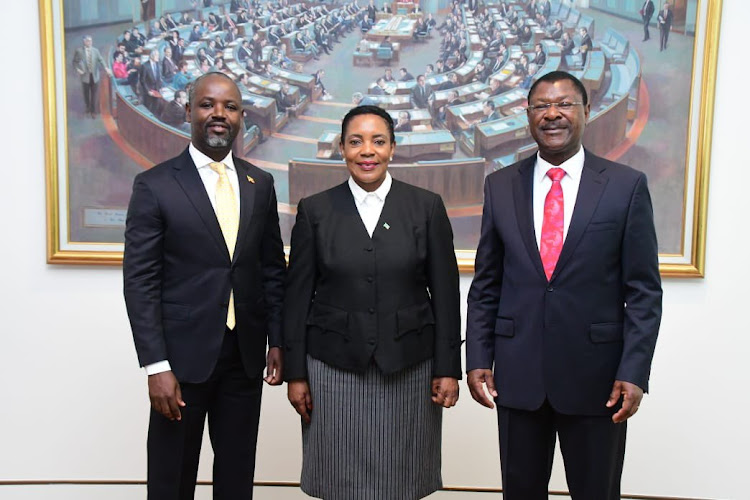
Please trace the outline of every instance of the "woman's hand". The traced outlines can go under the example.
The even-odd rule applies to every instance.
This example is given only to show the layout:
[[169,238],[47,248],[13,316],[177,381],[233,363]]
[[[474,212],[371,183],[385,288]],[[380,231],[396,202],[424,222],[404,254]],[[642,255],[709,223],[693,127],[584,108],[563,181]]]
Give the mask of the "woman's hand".
[[297,412],[302,418],[305,423],[309,424],[311,420],[312,402],[309,386],[307,381],[303,379],[293,380],[288,382],[288,399]]
[[436,404],[443,406],[445,408],[449,408],[453,406],[458,402],[459,392],[458,382],[456,378],[448,377],[436,377],[432,379],[432,401]]

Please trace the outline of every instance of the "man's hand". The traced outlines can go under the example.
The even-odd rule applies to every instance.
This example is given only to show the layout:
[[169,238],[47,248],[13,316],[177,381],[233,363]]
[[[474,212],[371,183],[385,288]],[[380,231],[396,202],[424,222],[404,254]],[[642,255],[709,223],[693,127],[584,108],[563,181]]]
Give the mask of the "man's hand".
[[304,422],[309,424],[311,420],[312,402],[309,386],[306,380],[301,379],[288,382],[288,399],[297,412],[302,418]]
[[181,415],[180,408],[187,405],[182,399],[180,385],[172,371],[167,371],[148,376],[148,381],[149,397],[152,408],[167,418],[172,421],[181,420]]
[[[495,386],[492,370],[486,369],[476,369],[468,372],[467,381],[468,386],[473,399],[482,405],[491,409],[494,408],[494,403],[487,396],[487,392],[494,398],[498,396]],[[487,390],[485,393],[484,385],[486,385]]]
[[432,402],[445,408],[449,408],[453,406],[457,403],[459,395],[459,389],[457,379],[450,377],[436,377],[432,379]]
[[267,371],[264,380],[266,383],[272,386],[277,386],[282,384],[283,380],[283,353],[279,347],[271,347],[268,352],[267,357]]
[[614,407],[620,399],[622,395],[623,401],[621,409],[611,417],[614,423],[620,423],[625,421],[637,412],[644,393],[642,389],[638,386],[629,382],[621,381],[615,381],[609,398],[606,404],[608,408]]

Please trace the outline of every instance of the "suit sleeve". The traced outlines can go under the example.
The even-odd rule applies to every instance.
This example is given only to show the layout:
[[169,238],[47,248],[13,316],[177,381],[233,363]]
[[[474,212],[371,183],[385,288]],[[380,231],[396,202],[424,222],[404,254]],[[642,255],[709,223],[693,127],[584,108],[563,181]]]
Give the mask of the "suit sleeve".
[[641,175],[637,181],[631,199],[623,238],[622,269],[624,292],[626,305],[625,309],[623,333],[623,351],[616,379],[634,383],[647,392],[651,365],[660,324],[662,308],[662,292],[658,261],[658,249],[653,217],[653,210],[645,176]]
[[141,176],[137,176],[134,182],[133,191],[127,212],[123,266],[124,292],[125,300],[139,362],[143,366],[168,359],[163,333],[161,304],[164,224],[156,197],[149,186],[142,180]]
[[466,331],[467,343],[466,352],[467,372],[476,369],[492,369],[494,360],[494,331],[501,292],[503,273],[504,247],[495,229],[490,178],[485,179],[483,211],[480,236],[475,261],[475,274],[468,296],[467,325]]
[[433,369],[433,376],[438,377],[448,376],[461,379],[461,368],[460,347],[461,343],[460,324],[460,304],[459,275],[453,241],[453,231],[443,201],[439,196],[435,196],[427,231],[428,255],[428,283],[435,320],[435,331]]
[[283,323],[284,350],[285,360],[284,378],[287,381],[307,378],[306,361],[306,320],[315,289],[317,274],[317,265],[316,248],[313,229],[304,207],[304,200],[300,200],[297,209],[296,221],[292,231],[291,240],[290,260],[284,304]]
[[271,178],[271,184],[267,210],[267,217],[265,222],[263,238],[261,245],[262,273],[262,282],[267,313],[268,343],[269,347],[281,347],[283,343],[281,328],[284,291],[284,283],[286,271],[283,243],[280,232],[278,210],[273,178]]

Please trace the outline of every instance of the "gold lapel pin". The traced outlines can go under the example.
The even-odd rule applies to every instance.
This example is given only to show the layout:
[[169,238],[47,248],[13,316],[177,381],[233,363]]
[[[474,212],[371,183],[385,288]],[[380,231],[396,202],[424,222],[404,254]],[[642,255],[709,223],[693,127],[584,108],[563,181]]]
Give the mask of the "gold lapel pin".
[[255,179],[252,177],[248,175],[247,174],[247,179],[249,182],[254,184],[255,183]]

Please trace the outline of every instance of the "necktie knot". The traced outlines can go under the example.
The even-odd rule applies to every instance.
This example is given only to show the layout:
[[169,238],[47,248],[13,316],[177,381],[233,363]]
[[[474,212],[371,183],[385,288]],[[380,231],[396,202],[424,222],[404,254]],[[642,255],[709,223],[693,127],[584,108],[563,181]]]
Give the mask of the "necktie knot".
[[226,168],[224,164],[220,162],[211,162],[209,165],[212,170],[221,176],[225,174],[226,172]]
[[554,182],[558,182],[562,180],[562,179],[565,175],[565,170],[561,168],[552,168],[547,171],[546,175]]

